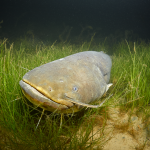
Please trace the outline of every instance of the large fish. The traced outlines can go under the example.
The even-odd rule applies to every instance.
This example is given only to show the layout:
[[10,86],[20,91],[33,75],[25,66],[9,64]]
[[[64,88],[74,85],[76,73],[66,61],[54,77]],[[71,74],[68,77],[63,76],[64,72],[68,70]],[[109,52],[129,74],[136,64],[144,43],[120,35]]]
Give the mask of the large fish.
[[34,105],[43,108],[41,109],[59,113],[73,113],[79,111],[81,108],[86,107],[96,108],[102,105],[94,105],[88,104],[101,98],[109,88],[113,84],[108,84],[110,79],[110,75],[112,63],[110,57],[106,54],[102,52],[88,51],[78,53],[56,60],[35,68],[24,75],[22,80],[19,83],[21,87],[24,94],[30,102],[31,101]]

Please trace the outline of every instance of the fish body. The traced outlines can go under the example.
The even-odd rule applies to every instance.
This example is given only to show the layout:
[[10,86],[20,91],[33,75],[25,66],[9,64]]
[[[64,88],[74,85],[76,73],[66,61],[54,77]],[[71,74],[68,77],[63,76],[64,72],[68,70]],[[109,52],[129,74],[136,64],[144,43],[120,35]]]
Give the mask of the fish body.
[[84,107],[89,107],[96,108],[100,105],[90,105],[90,103],[101,98],[105,94],[109,88],[110,84],[109,84],[111,68],[112,64],[111,59],[108,55],[103,52],[88,51],[78,53],[56,60],[35,68],[24,75],[22,80],[19,83],[21,87],[24,94],[30,102],[31,102],[35,105],[49,111],[60,113],[73,113],[78,111]]

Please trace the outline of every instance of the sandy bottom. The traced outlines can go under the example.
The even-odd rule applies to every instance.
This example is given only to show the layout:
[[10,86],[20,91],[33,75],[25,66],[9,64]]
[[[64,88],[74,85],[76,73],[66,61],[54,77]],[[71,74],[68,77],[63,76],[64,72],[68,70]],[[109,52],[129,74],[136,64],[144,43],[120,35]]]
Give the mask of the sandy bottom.
[[[94,126],[92,131],[93,132],[89,131],[90,135],[89,136],[89,141],[87,142],[87,146],[85,146],[85,149],[90,150],[150,150],[150,117],[144,120],[143,120],[142,116],[144,116],[144,114],[140,114],[136,115],[136,113],[132,113],[137,111],[136,110],[132,112],[124,112],[124,113],[118,108],[108,108],[108,113],[106,118],[105,119],[103,114],[103,116],[98,116],[96,120],[95,126]],[[1,146],[5,147],[5,143],[7,143],[7,137],[5,140],[2,135],[1,137],[1,131],[0,134],[0,145],[0,149],[4,149]],[[79,131],[79,135],[84,135],[87,126],[86,127],[85,125],[80,127]],[[90,145],[88,145],[89,142],[89,144],[93,143],[95,144],[91,145],[89,149],[86,148]],[[11,149],[6,147],[5,150],[6,149]],[[97,141],[96,142],[96,143],[93,142]]]
[[[103,134],[104,137],[103,144],[100,145],[102,146],[94,146],[94,148],[92,149],[99,150],[97,149],[108,150],[150,150],[150,124],[146,126],[145,124],[147,124],[142,120],[142,116],[136,116],[135,114],[129,115],[129,113],[121,113],[119,109],[117,108],[110,108],[108,112],[109,116],[109,117],[104,128]],[[96,133],[93,137],[93,139],[95,139],[103,135],[98,132],[96,131],[100,130],[100,127],[99,126],[95,126],[93,130],[93,134]],[[150,123],[150,119],[145,121],[149,121]]]

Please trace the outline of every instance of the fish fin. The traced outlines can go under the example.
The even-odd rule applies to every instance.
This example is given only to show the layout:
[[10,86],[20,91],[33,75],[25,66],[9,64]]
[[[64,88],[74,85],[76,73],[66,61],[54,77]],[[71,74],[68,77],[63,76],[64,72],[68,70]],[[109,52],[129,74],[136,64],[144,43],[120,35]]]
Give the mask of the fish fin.
[[111,83],[109,84],[107,84],[106,91],[104,92],[107,92],[110,87],[110,86],[114,85]]

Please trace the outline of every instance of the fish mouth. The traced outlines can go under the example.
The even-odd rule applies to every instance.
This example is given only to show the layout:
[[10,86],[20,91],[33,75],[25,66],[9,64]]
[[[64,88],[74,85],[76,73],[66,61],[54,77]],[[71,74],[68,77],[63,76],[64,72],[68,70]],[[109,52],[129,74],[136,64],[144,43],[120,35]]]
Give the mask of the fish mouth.
[[95,108],[101,107],[104,102],[103,102],[99,105],[92,105],[84,103],[81,102],[71,97],[69,93],[64,93],[64,97],[65,99],[61,100],[63,99],[55,100],[55,101],[46,96],[42,93],[36,88],[35,88],[29,84],[22,80],[19,83],[21,87],[23,93],[28,100],[36,106],[48,111],[60,113],[73,113],[78,111],[82,108],[84,107]]
[[[72,107],[75,105],[73,103],[67,100],[65,100],[63,96],[57,96],[58,94],[58,92],[54,90],[54,91],[49,92],[47,89],[47,87],[44,87],[40,85],[40,86],[34,82],[31,82],[24,78],[23,79],[22,81],[28,85],[29,85],[35,89],[43,95],[52,101],[59,104],[64,105],[68,107]],[[24,87],[23,85],[22,87]],[[55,91],[55,95],[54,93]]]
[[32,103],[38,107],[40,107],[44,109],[45,110],[51,111],[53,112],[57,110],[58,112],[61,111],[68,109],[70,108],[65,105],[58,103],[57,103],[44,95],[36,89],[27,83],[22,80],[19,83],[21,87],[23,93],[28,100]]

